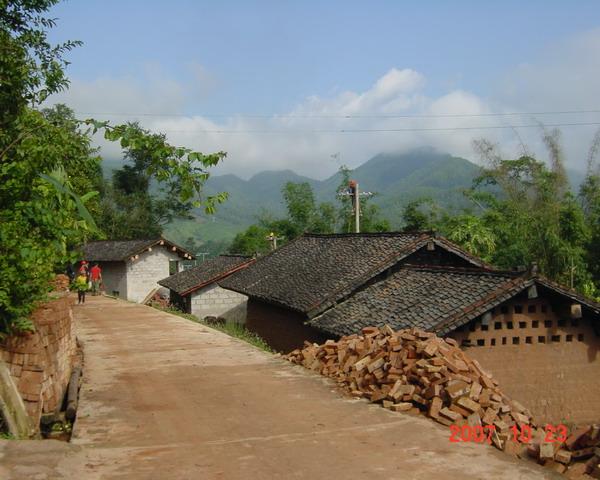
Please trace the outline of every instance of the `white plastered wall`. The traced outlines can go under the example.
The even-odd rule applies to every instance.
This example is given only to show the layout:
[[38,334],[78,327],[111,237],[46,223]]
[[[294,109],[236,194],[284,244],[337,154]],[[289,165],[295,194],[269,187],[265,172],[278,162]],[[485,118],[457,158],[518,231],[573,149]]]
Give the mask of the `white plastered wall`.
[[169,261],[174,260],[180,261],[179,268],[181,271],[181,263],[182,259],[174,252],[168,249],[168,247],[156,245],[151,252],[146,251],[140,254],[137,260],[127,260],[127,300],[135,302],[142,302],[148,295],[153,290],[159,286],[157,282],[169,276]]

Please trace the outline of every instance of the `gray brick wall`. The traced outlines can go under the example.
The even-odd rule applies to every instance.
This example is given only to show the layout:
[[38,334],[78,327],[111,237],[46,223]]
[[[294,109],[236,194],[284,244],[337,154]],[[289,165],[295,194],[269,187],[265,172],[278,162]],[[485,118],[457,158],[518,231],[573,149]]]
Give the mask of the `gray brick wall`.
[[223,317],[229,322],[245,323],[247,297],[239,293],[224,289],[215,284],[213,284],[191,294],[191,313],[201,319],[207,316]]

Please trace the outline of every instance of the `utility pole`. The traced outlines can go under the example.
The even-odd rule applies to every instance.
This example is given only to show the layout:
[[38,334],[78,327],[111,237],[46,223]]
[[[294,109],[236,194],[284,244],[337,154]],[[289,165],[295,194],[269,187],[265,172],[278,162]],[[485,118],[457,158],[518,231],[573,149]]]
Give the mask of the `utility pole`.
[[266,238],[271,244],[271,250],[276,250],[277,248],[277,240],[279,240],[283,238],[281,237],[277,237],[275,233],[273,232],[271,232]]
[[354,217],[354,233],[360,233],[360,196],[367,197],[374,195],[372,192],[360,192],[358,182],[354,180],[350,180],[348,186],[348,190],[339,194],[341,196],[350,196],[352,202]]
[[354,213],[355,233],[360,233],[360,198],[359,187],[358,183],[354,180],[350,180],[349,185],[350,192],[352,196],[353,205]]

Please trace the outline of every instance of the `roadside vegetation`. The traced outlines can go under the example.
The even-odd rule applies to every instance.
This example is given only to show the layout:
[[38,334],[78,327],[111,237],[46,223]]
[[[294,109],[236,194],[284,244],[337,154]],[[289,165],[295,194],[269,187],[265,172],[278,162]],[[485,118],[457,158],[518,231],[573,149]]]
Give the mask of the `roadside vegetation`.
[[157,309],[181,317],[222,332],[230,336],[244,341],[268,353],[274,353],[274,352],[265,341],[265,340],[253,332],[249,331],[244,325],[237,323],[221,323],[209,322],[202,320],[195,316],[181,311],[173,307],[164,307],[157,303],[152,304],[152,306]]
[[[48,31],[56,26],[56,21],[47,16],[48,10],[59,0],[7,0],[0,9],[0,336],[34,329],[28,317],[39,301],[45,299],[54,276],[77,258],[77,247],[88,240],[107,237],[136,238],[161,234],[163,224],[177,217],[185,217],[192,208],[203,207],[206,213],[213,213],[216,205],[227,198],[225,193],[202,197],[203,186],[209,175],[208,169],[219,163],[226,156],[224,152],[205,154],[168,144],[164,135],[148,132],[135,123],[115,125],[90,119],[77,119],[71,110],[63,105],[47,108],[52,95],[68,88],[69,82],[65,74],[67,53],[82,43],[71,40],[55,46],[48,41]],[[101,132],[106,140],[120,143],[127,164],[107,182],[102,178],[101,159],[92,143],[92,135]]]

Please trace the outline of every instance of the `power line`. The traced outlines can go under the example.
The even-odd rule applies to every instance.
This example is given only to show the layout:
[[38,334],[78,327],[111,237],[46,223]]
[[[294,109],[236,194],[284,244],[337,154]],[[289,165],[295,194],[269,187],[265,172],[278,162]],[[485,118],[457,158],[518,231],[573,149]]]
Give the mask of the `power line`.
[[525,112],[496,112],[472,114],[462,113],[436,114],[345,114],[331,115],[309,114],[234,114],[213,114],[209,113],[189,114],[165,113],[151,113],[141,112],[137,113],[109,112],[84,112],[80,111],[74,112],[78,115],[108,116],[131,117],[157,117],[190,118],[196,117],[213,118],[260,118],[267,119],[292,118],[346,119],[409,118],[462,118],[516,116],[568,115],[573,114],[595,114],[600,113],[600,109],[592,109],[590,110],[568,110]]
[[416,127],[380,129],[311,129],[301,130],[297,129],[283,130],[252,129],[238,130],[208,129],[186,130],[179,130],[159,129],[163,133],[216,134],[296,134],[319,133],[337,133],[341,134],[360,133],[391,133],[414,132],[434,132],[455,131],[509,129],[529,128],[552,127],[596,126],[600,126],[600,122],[572,122],[570,123],[557,123],[547,124],[536,123],[532,124],[510,125],[467,126],[449,127]]

